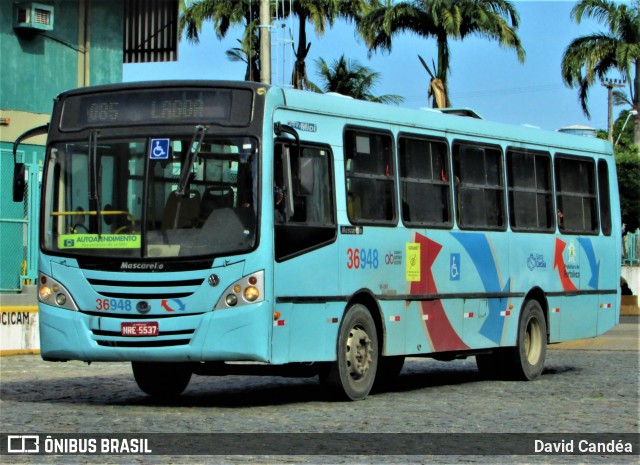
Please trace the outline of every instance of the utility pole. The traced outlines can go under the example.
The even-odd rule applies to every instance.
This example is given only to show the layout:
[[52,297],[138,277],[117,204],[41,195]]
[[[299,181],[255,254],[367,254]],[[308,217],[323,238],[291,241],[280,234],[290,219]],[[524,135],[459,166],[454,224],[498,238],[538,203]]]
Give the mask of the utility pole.
[[260,9],[259,13],[260,19],[259,31],[260,47],[260,82],[266,84],[271,84],[271,43],[270,39],[271,29],[270,0],[260,0]]
[[627,79],[603,79],[601,82],[602,86],[607,87],[608,99],[608,130],[607,128],[608,140],[613,144],[613,88],[619,88],[624,87]]

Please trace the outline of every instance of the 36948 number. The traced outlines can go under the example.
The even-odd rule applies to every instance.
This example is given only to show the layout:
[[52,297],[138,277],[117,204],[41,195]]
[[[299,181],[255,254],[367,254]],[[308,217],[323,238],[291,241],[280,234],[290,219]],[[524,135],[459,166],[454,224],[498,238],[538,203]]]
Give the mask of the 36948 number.
[[367,268],[376,269],[379,267],[378,249],[356,248],[354,249],[350,248],[347,251],[347,269],[359,269],[363,270]]
[[101,311],[132,311],[132,305],[130,300],[118,299],[96,299],[96,310]]

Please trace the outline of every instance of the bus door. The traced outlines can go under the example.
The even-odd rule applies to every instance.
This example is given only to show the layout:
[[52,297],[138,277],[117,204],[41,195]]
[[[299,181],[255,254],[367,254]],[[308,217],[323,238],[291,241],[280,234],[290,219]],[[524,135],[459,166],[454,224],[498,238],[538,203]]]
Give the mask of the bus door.
[[274,322],[273,335],[273,363],[331,360],[335,357],[335,343],[340,316],[345,304],[336,300],[338,285],[337,260],[337,249],[334,245],[337,235],[332,153],[329,146],[297,142],[283,135],[274,144],[273,181],[273,198],[264,202],[265,213],[272,207],[274,226],[274,251],[275,255],[274,280],[275,309],[280,317]]

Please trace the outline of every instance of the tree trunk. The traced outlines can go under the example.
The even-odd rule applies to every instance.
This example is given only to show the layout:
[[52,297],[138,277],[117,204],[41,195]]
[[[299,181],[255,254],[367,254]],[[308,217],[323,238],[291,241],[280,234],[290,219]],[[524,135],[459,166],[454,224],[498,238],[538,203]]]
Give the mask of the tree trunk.
[[640,57],[636,59],[635,65],[634,94],[632,96],[633,104],[634,108],[637,112],[634,119],[634,144],[640,148]]
[[[449,62],[450,58],[447,38],[446,34],[437,36],[438,54],[437,73],[435,77],[441,81],[444,95],[443,98],[444,102],[444,106],[439,108],[451,107],[449,96],[447,78],[449,67]],[[434,95],[434,104],[436,101]]]
[[303,12],[299,12],[299,27],[298,46],[295,55],[296,59],[294,65],[292,84],[295,89],[303,90],[303,84],[306,80],[306,69],[305,62],[308,50],[306,39],[306,16]]

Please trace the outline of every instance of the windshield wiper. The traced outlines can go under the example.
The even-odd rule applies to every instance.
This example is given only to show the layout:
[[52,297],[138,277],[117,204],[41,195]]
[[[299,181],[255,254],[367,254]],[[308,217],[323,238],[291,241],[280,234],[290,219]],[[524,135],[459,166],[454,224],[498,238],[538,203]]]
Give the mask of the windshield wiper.
[[186,187],[197,155],[199,152],[204,138],[208,129],[208,127],[201,125],[196,125],[194,133],[191,142],[189,145],[189,151],[185,156],[185,161],[180,176],[179,185],[176,194],[184,196]]
[[98,169],[97,154],[97,147],[98,131],[96,130],[92,130],[89,136],[89,168],[90,172],[89,181],[89,191],[90,210],[96,210],[96,218],[97,224],[96,224],[98,235],[101,236],[101,225],[102,221],[101,216],[101,210],[99,191]]

